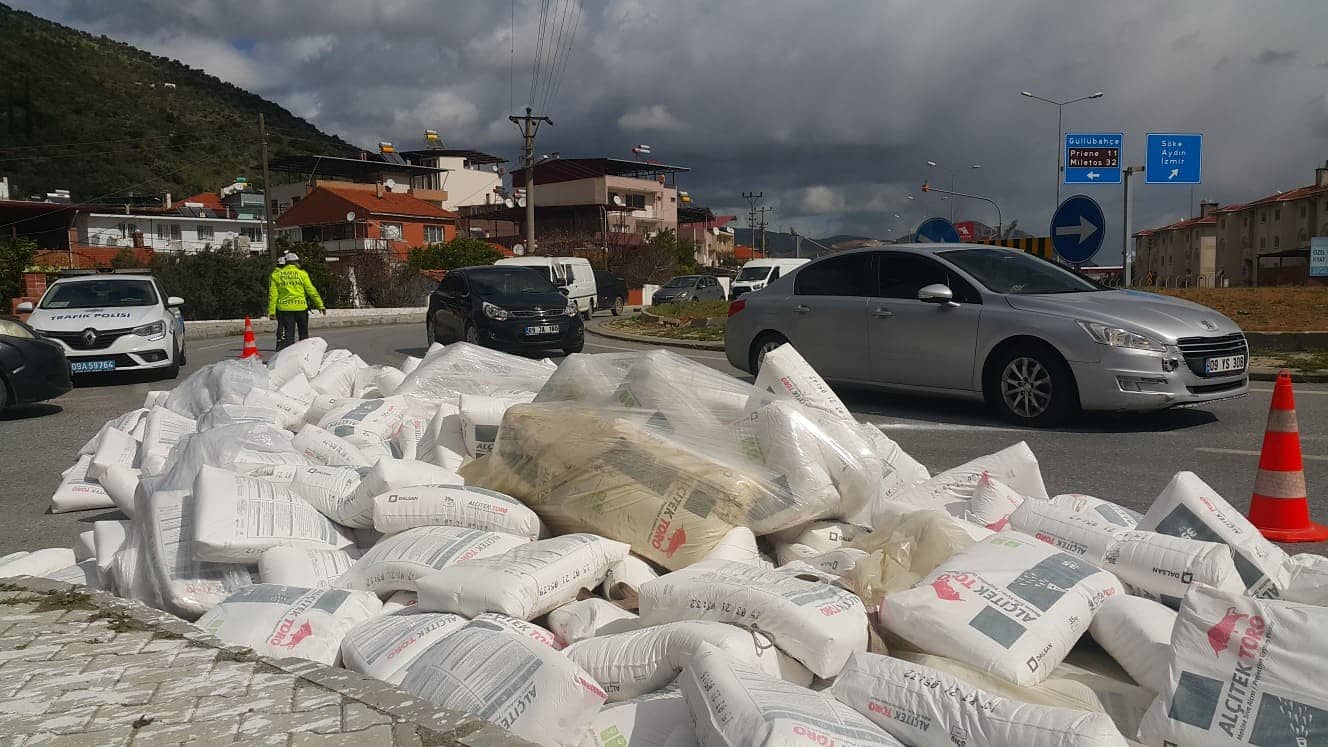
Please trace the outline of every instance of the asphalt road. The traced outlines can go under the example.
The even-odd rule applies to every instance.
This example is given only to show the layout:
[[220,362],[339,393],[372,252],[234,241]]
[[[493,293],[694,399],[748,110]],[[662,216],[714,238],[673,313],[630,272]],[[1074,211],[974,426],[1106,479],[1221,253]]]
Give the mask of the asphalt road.
[[[1144,510],[1177,470],[1193,470],[1239,508],[1248,506],[1273,385],[1256,381],[1250,396],[1197,409],[1182,409],[1140,416],[1092,415],[1071,426],[1055,430],[1034,430],[1011,427],[992,417],[980,404],[843,389],[840,394],[861,420],[876,423],[935,473],[1024,439],[1039,459],[1049,491],[1086,493]],[[0,524],[0,554],[20,549],[70,545],[78,532],[90,529],[93,520],[119,517],[113,510],[56,515],[47,514],[49,497],[82,444],[108,419],[141,404],[148,390],[170,388],[174,382],[118,378],[93,381],[49,404],[20,408],[0,417],[0,514],[8,518]],[[1328,519],[1328,385],[1297,385],[1296,390],[1299,420],[1313,515],[1324,522]],[[327,330],[330,346],[348,348],[370,362],[398,363],[407,356],[424,353],[422,324]],[[239,355],[240,338],[199,341],[189,347],[189,363],[182,377],[210,362]],[[585,352],[623,352],[646,346],[590,336]],[[743,375],[728,365],[721,352],[678,351],[699,362],[734,375]],[[1298,545],[1296,551],[1325,551],[1321,546]],[[259,339],[260,349],[269,351],[272,338]]]

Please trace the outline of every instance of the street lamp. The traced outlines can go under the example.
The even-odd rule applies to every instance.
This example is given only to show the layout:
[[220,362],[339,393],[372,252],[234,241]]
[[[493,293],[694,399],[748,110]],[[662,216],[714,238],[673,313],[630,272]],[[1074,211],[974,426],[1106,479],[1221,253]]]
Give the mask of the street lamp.
[[1038,96],[1024,89],[1020,94],[1025,97],[1051,104],[1057,107],[1058,115],[1057,162],[1056,187],[1056,206],[1060,204],[1061,187],[1063,168],[1063,107],[1067,105],[1093,99],[1104,97],[1104,91],[1099,91],[1089,95],[1065,101],[1055,101]]
[[[929,159],[926,163],[929,167],[937,168],[947,173],[951,176],[951,181],[950,188],[952,192],[958,190],[958,179],[957,172],[952,169],[938,165],[938,163]],[[980,164],[974,164],[970,166],[970,170],[982,168]],[[953,204],[952,203],[951,220],[953,221],[955,217]],[[942,200],[947,199],[943,197]]]

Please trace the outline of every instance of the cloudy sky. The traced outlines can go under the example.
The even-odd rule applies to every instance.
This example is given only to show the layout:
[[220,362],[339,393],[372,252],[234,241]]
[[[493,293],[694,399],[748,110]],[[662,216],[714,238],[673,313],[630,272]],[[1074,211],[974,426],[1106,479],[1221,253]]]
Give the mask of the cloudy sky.
[[[1149,0],[580,0],[21,0],[16,4],[45,17],[173,57],[275,101],[332,133],[366,147],[383,139],[414,146],[428,127],[439,131],[449,146],[481,148],[515,159],[520,144],[506,116],[531,103],[556,123],[541,133],[538,153],[628,157],[633,144],[650,143],[657,160],[692,168],[679,182],[701,205],[745,215],[742,191],[764,191],[774,226],[817,236],[843,232],[888,237],[930,215],[949,215],[951,204],[917,191],[924,179],[946,184],[953,177],[926,166],[928,159],[956,171],[960,189],[990,196],[1025,230],[1044,235],[1056,197],[1056,107],[1019,96],[1020,89],[1061,101],[1103,90],[1105,97],[1065,107],[1066,131],[1125,131],[1127,161],[1142,163],[1146,131],[1205,133],[1204,183],[1192,195],[1232,203],[1312,182],[1314,165],[1328,159],[1328,50],[1321,42],[1328,14],[1324,0],[1161,2]],[[1135,228],[1159,225],[1188,215],[1192,193],[1186,186],[1139,186]],[[1097,186],[1080,190],[1100,201],[1112,225],[1099,263],[1119,261],[1121,187]],[[957,215],[995,223],[989,204],[964,200]],[[544,44],[539,43],[541,9],[547,9]]]

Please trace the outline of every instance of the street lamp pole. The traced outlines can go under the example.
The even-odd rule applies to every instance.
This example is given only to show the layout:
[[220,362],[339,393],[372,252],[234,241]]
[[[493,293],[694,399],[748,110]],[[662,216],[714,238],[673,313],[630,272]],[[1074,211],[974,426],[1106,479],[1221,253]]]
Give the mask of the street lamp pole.
[[1087,100],[1100,98],[1104,96],[1104,91],[1099,91],[1089,95],[1065,101],[1056,101],[1038,96],[1026,90],[1019,92],[1023,96],[1057,106],[1058,117],[1057,158],[1056,189],[1056,206],[1060,206],[1061,198],[1062,175],[1064,170],[1063,158],[1064,154],[1063,109],[1067,105]]
[[[958,189],[958,176],[956,170],[946,167],[938,165],[939,164],[931,159],[926,162],[929,167],[938,168],[951,176],[951,180],[950,187],[952,191]],[[955,216],[955,205],[952,201],[950,218],[953,223]],[[982,164],[973,164],[969,167],[972,170],[980,169]]]
[[991,198],[979,195],[937,188],[924,183],[922,190],[930,192],[937,192],[954,196],[980,200],[991,204],[996,211],[998,217],[997,238],[1000,238],[1003,232],[1003,218],[998,204]]

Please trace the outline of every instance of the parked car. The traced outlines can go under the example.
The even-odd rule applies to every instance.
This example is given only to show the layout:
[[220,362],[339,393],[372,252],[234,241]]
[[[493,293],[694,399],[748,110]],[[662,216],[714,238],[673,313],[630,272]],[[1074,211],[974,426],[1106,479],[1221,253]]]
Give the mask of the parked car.
[[761,289],[788,273],[810,261],[806,259],[776,258],[753,259],[745,263],[731,284],[730,299],[734,299],[746,293]]
[[1248,347],[1240,327],[1220,313],[1194,303],[1147,292],[1109,289],[1057,264],[1013,249],[961,244],[918,244],[838,253],[811,262],[759,292],[746,295],[731,304],[726,332],[726,354],[732,365],[755,373],[767,352],[788,341],[829,381],[985,399],[1011,421],[1045,427],[1061,421],[1076,410],[1152,410],[1246,395]]
[[596,309],[609,309],[614,316],[619,316],[625,307],[628,296],[628,289],[624,280],[603,271],[595,270],[594,275],[597,290],[596,303]]
[[531,349],[560,349],[568,354],[581,352],[584,344],[584,326],[576,305],[538,268],[503,265],[451,269],[430,296],[426,324],[429,343],[464,341],[488,347],[508,350]]
[[38,402],[56,398],[73,388],[68,364],[63,350],[59,343],[40,337],[31,327],[12,317],[0,317],[0,412],[13,405]]
[[180,309],[183,299],[166,295],[157,280],[146,270],[118,270],[113,272],[82,270],[70,271],[50,286],[35,307],[29,301],[19,305],[18,312],[30,314],[27,323],[42,336],[58,342],[63,348],[73,374],[124,371],[161,370],[168,378],[175,378],[186,361],[185,324]]
[[653,295],[651,301],[652,305],[658,305],[675,302],[713,300],[725,300],[724,290],[715,277],[702,275],[686,275],[672,278],[662,285]]
[[555,286],[567,289],[567,295],[577,306],[585,320],[589,320],[594,311],[597,293],[595,274],[588,260],[580,257],[514,257],[497,260],[496,265],[535,267],[541,269]]

